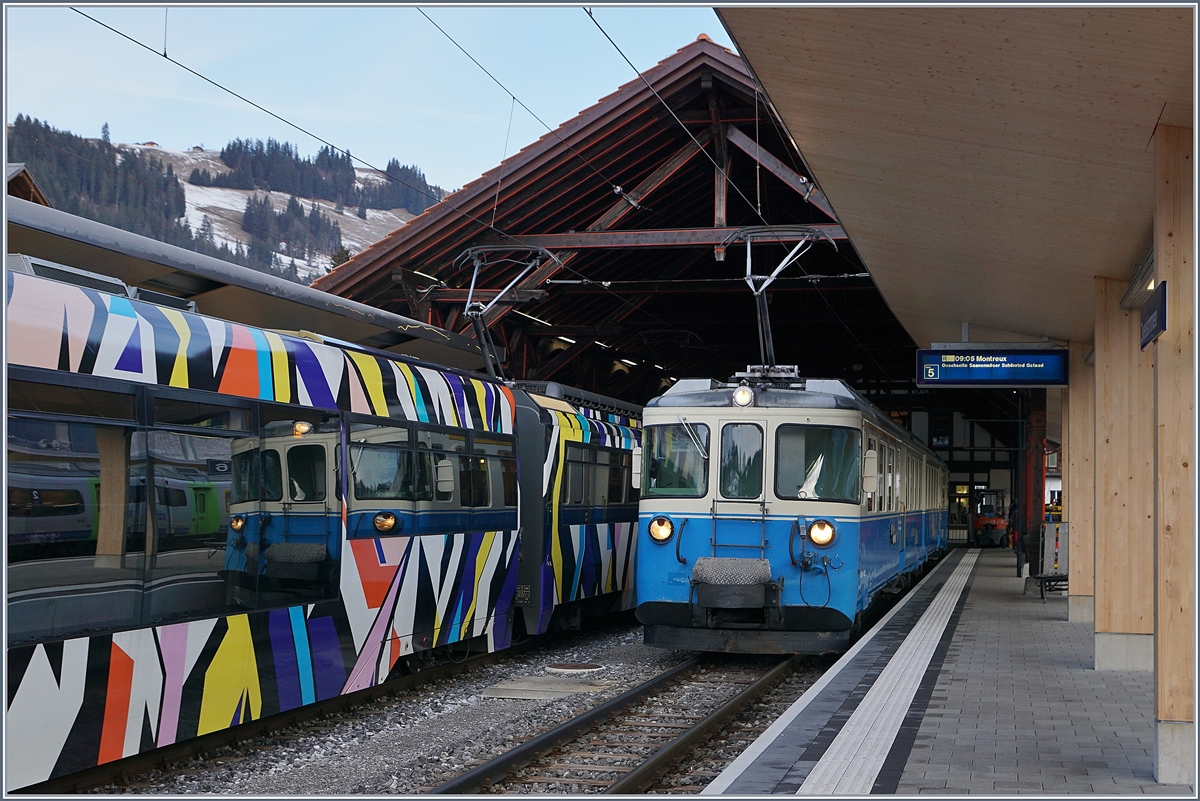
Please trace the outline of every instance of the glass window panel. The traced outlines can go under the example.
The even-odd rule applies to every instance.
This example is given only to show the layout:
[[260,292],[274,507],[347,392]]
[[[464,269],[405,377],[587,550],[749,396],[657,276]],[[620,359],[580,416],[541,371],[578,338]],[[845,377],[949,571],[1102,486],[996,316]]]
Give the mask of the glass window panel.
[[149,512],[154,522],[154,543],[147,566],[147,582],[143,605],[142,625],[157,625],[173,621],[208,616],[234,610],[227,598],[224,568],[229,517],[221,499],[233,486],[233,476],[227,471],[214,471],[213,465],[230,463],[234,439],[152,430],[147,434],[154,486],[154,508]]
[[592,478],[591,484],[590,501],[592,506],[604,506],[615,501],[611,500],[610,489],[610,474],[615,471],[607,464],[596,464],[591,466]]
[[861,483],[861,432],[850,427],[783,425],[777,429],[776,454],[776,492],[777,497],[859,503]]
[[708,476],[708,459],[709,427],[704,424],[689,423],[685,425],[679,424],[651,426],[644,430],[644,477],[642,494],[646,497],[668,496],[681,497],[700,497],[707,494]]
[[496,456],[514,457],[514,445],[512,440],[499,437],[487,437],[473,434],[472,443],[473,452]]
[[758,498],[762,493],[763,451],[763,431],[758,425],[746,423],[726,424],[722,429],[720,479],[721,494],[726,498],[749,499]]
[[225,430],[246,431],[250,429],[250,415],[248,409],[228,407],[210,404],[156,397],[154,401],[154,418],[156,425],[183,426]]
[[461,499],[461,505],[467,507],[490,507],[490,491],[488,475],[488,459],[484,457],[470,456],[459,456]]
[[145,435],[123,426],[8,418],[7,528],[8,561],[7,572],[8,644],[76,635],[138,625],[141,615],[146,526],[145,507],[131,502],[130,486],[145,481]]
[[136,420],[135,399],[132,394],[122,394],[57,385],[48,385],[10,379],[7,386],[7,400],[9,408],[52,414],[64,414],[132,421]]
[[587,466],[583,462],[569,461],[566,464],[562,495],[562,502],[566,504],[581,505],[585,502],[585,482]]
[[406,449],[391,447],[365,447],[358,446],[350,448],[355,498],[361,500],[412,500],[412,452]]
[[608,475],[607,499],[609,504],[617,504],[626,502],[626,488],[629,482],[629,468],[619,453],[611,454],[613,463]]
[[261,500],[276,502],[282,500],[283,492],[282,465],[279,452],[273,449],[261,450]]
[[326,494],[326,454],[324,445],[315,444],[291,447],[287,452],[289,493],[291,500],[299,502],[313,502],[324,501]]
[[508,507],[516,507],[518,503],[518,488],[516,459],[499,459],[503,490],[503,506]]

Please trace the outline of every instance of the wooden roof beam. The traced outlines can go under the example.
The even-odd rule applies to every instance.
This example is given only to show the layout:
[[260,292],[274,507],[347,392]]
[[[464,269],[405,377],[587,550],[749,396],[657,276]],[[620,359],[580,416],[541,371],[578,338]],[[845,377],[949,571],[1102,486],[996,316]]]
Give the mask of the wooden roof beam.
[[[624,193],[615,203],[588,228],[589,232],[598,232],[610,228],[630,213],[642,199],[659,187],[688,162],[700,150],[707,138],[697,137],[698,143],[690,140],[681,148],[628,193]],[[517,286],[517,290],[536,288],[553,276],[577,255],[573,252],[557,254],[559,261],[548,260],[537,268]],[[497,304],[484,317],[483,324],[490,327],[507,313],[508,307]],[[527,244],[528,237],[522,234],[518,238]]]
[[[521,234],[520,239],[525,245],[541,247],[551,250],[567,248],[573,250],[611,248],[705,247],[719,245],[741,229],[730,227],[720,228],[678,229],[654,229],[607,231],[593,231],[547,234]],[[840,225],[823,224],[804,227],[818,230],[835,240],[844,240],[848,238]],[[803,236],[795,231],[781,227],[777,237],[780,242],[798,242]],[[481,240],[480,244],[503,244],[502,239]],[[762,242],[771,237],[766,234],[756,237],[755,241]]]
[[781,180],[795,191],[803,196],[805,200],[820,209],[832,220],[838,221],[831,206],[821,190],[809,179],[797,173],[772,154],[734,126],[729,125],[726,134],[727,141],[736,146],[760,164],[765,169]]

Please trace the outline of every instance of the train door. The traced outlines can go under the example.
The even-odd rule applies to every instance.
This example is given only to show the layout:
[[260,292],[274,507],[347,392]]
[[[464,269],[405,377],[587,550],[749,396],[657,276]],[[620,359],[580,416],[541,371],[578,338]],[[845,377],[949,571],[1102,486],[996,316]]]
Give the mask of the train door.
[[919,495],[921,487],[919,468],[919,462],[916,456],[906,450],[905,454],[904,523],[906,559],[906,566],[919,564],[923,561],[921,557],[921,524]]
[[[714,556],[766,558],[765,510],[763,488],[763,478],[766,420],[750,421],[742,419],[735,421],[720,421],[720,456],[717,493],[713,503],[712,543]],[[797,488],[798,498],[806,497],[806,486]]]

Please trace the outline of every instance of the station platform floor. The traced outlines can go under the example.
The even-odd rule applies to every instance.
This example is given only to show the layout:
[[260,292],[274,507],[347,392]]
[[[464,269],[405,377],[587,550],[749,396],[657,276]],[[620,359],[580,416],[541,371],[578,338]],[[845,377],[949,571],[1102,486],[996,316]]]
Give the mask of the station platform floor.
[[777,793],[831,795],[899,794],[903,795],[1136,794],[1196,796],[1192,786],[1157,784],[1153,777],[1154,721],[1152,672],[1094,671],[1092,624],[1068,622],[1066,595],[1041,597],[1033,587],[1024,595],[1025,580],[1018,578],[1011,550],[957,549],[947,556],[921,583],[702,792],[706,794],[756,795]]

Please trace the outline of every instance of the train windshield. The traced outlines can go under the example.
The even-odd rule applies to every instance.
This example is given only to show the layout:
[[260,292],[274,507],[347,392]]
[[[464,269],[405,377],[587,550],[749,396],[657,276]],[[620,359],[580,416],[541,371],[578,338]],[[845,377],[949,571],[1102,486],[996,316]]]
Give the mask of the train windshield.
[[861,457],[861,432],[855,429],[827,426],[782,425],[777,429],[776,460],[776,495],[782,499],[820,500],[854,503],[859,503]]
[[[643,496],[702,497],[707,493],[708,473],[708,461],[704,454],[708,452],[710,432],[708,425],[690,423],[691,433],[681,424],[651,426],[644,430],[644,463],[645,474],[642,492]],[[697,448],[693,435],[702,449]]]

